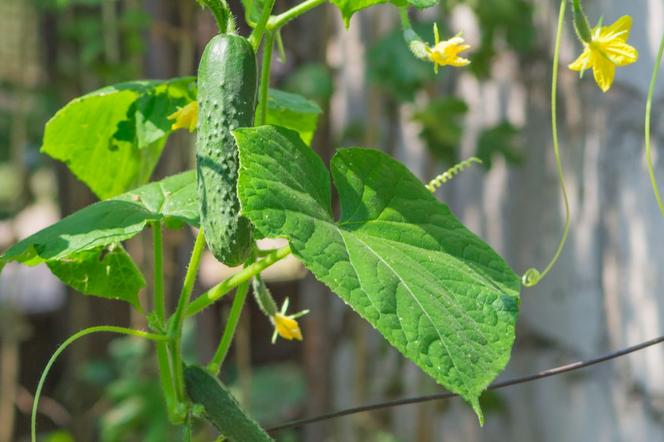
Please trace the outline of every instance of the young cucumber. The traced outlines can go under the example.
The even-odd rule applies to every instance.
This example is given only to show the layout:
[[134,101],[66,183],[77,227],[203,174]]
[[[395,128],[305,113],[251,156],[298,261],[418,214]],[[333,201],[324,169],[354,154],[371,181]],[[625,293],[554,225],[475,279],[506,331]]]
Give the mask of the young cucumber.
[[257,72],[255,51],[245,38],[235,35],[223,34],[214,37],[206,46],[199,65],[198,80],[199,123],[196,142],[197,173],[200,204],[201,224],[204,229],[208,246],[219,261],[231,266],[242,264],[248,257],[253,246],[252,232],[249,220],[239,215],[240,208],[237,196],[238,162],[238,150],[231,132],[238,127],[252,127],[256,104]]
[[196,404],[202,405],[205,411],[205,416],[220,432],[222,436],[233,442],[268,442],[273,441],[257,423],[242,410],[237,402],[224,385],[202,368],[195,366],[187,366],[184,372],[186,390],[191,400]]

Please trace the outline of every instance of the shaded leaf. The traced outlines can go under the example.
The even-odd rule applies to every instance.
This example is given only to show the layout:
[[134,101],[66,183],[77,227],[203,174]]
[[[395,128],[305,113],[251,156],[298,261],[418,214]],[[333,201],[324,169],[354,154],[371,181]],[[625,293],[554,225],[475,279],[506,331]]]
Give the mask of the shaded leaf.
[[145,285],[145,281],[140,271],[121,245],[113,244],[107,247],[101,247],[72,254],[64,259],[47,261],[48,266],[52,273],[64,283],[83,294],[118,300],[126,301],[136,308],[140,309],[138,294]]
[[268,124],[280,126],[297,131],[300,135],[305,143],[310,144],[316,129],[319,115],[322,111],[318,105],[302,96],[270,88],[268,98],[268,110],[266,122]]
[[379,151],[356,148],[339,150],[331,162],[332,175],[341,203],[341,219],[336,223],[332,217],[330,177],[321,159],[299,139],[296,133],[280,128],[266,126],[234,131],[240,152],[239,195],[243,212],[263,236],[288,238],[293,252],[315,276],[329,287],[382,334],[395,347],[446,388],[459,394],[470,403],[482,420],[478,397],[502,370],[509,359],[518,311],[520,282],[518,277],[490,247],[463,226],[445,205],[439,202],[406,167]]
[[101,199],[109,198],[146,183],[149,179],[162,151],[171,126],[168,116],[195,96],[195,82],[193,78],[179,78],[166,81],[139,81],[119,84],[104,88],[73,100],[55,114],[46,125],[41,151],[56,159],[65,162],[70,170]]
[[0,256],[0,262],[18,261],[30,265],[34,265],[47,261],[64,259],[83,251],[100,248],[129,239],[143,230],[148,222],[172,219],[194,225],[198,225],[198,205],[195,173],[190,171],[149,184],[110,200],[101,201],[86,207],[17,243]]

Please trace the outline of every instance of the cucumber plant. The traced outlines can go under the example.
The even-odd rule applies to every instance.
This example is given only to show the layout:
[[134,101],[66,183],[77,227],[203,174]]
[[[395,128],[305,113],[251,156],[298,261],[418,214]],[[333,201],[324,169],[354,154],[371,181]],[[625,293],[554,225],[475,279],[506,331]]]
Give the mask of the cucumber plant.
[[[60,280],[84,294],[126,301],[147,318],[148,331],[105,325],[82,329],[64,342],[50,359],[37,387],[32,418],[32,441],[37,440],[35,411],[48,371],[68,345],[92,333],[120,333],[154,341],[162,390],[170,421],[184,427],[185,439],[191,435],[192,420],[208,419],[226,439],[245,442],[271,439],[239,406],[227,388],[216,379],[231,342],[252,281],[257,301],[278,335],[286,339],[303,339],[297,320],[304,312],[289,314],[287,302],[279,309],[260,278],[264,270],[291,254],[403,354],[445,388],[460,395],[484,422],[479,397],[507,364],[515,337],[521,280],[504,259],[465,226],[433,194],[436,188],[479,159],[466,160],[427,184],[420,181],[404,165],[378,150],[362,148],[338,149],[328,168],[310,145],[320,109],[306,98],[269,88],[273,46],[281,41],[280,28],[327,0],[307,0],[279,14],[273,14],[275,0],[243,1],[245,17],[253,30],[247,39],[236,33],[233,16],[225,0],[199,0],[213,12],[220,32],[207,43],[196,77],[122,83],[86,95],[67,104],[46,125],[42,151],[64,162],[101,200],[15,244],[0,256],[0,268],[13,261],[31,265],[45,263]],[[470,62],[460,54],[468,48],[460,35],[441,42],[437,27],[434,46],[421,39],[409,22],[408,8],[425,8],[438,4],[438,0],[333,0],[348,26],[353,13],[378,3],[390,3],[399,9],[405,42],[413,56],[440,65],[465,66]],[[185,321],[234,291],[233,306],[214,358],[204,367],[185,365],[182,360],[182,329]],[[164,298],[163,229],[187,226],[199,229],[175,311],[168,312]],[[156,182],[148,182],[170,132],[181,127],[196,129],[196,168]],[[146,284],[140,270],[121,244],[147,228],[152,230],[154,262],[151,306],[142,305],[137,295]],[[191,295],[206,244],[219,261],[244,267],[196,298]],[[562,0],[555,56],[552,97],[555,154],[559,164],[555,108],[558,53],[567,0]],[[273,250],[259,250],[254,239],[263,237],[287,238],[288,246]],[[564,238],[554,258],[543,273],[529,269],[523,284],[532,286],[552,267],[564,243]],[[336,220],[332,208],[332,185],[340,199],[341,215]],[[263,57],[258,76],[256,53],[261,46]]]

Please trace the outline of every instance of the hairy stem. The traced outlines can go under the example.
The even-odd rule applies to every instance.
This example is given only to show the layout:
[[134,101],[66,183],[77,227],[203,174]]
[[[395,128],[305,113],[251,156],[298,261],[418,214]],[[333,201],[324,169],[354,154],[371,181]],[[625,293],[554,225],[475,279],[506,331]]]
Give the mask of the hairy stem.
[[[164,274],[163,261],[163,234],[161,224],[159,221],[151,223],[153,238],[154,281],[153,283],[154,311],[160,325],[163,326],[166,314],[165,309]],[[170,421],[175,421],[175,391],[173,381],[172,370],[168,353],[168,343],[159,341],[156,345],[157,359],[160,376],[161,387],[166,401]]]
[[276,31],[292,20],[309,11],[327,2],[327,0],[307,0],[280,14],[269,19],[267,26],[268,31]]
[[661,196],[655,174],[652,158],[651,127],[652,108],[653,100],[658,73],[661,67],[662,60],[664,53],[664,36],[663,34],[660,44],[650,83],[646,106],[645,125],[645,137],[646,157],[650,178],[654,193],[656,199],[661,213],[664,217],[664,203]]
[[205,237],[202,227],[197,236],[192,253],[179,299],[177,308],[170,322],[168,333],[173,361],[174,378],[177,398],[180,403],[184,401],[185,396],[184,377],[182,362],[181,343],[182,333],[182,329],[185,317],[185,312],[192,294],[200,264],[202,254],[205,249]]
[[291,250],[289,245],[273,252],[265,257],[265,258],[250,265],[241,271],[231,276],[200,296],[190,303],[186,311],[186,316],[191,317],[208,307],[220,299],[234,288],[246,282],[272,265],[291,254]]
[[36,417],[40,396],[48,374],[51,368],[61,353],[71,344],[78,339],[93,333],[114,333],[121,334],[143,338],[159,342],[166,342],[168,338],[164,336],[127,328],[114,326],[97,326],[84,329],[71,336],[58,347],[49,360],[41,375],[34,398],[31,417],[31,442],[37,442],[36,431]]
[[274,42],[274,34],[271,32],[266,32],[265,43],[263,47],[263,55],[259,88],[258,106],[257,108],[255,120],[255,126],[260,126],[266,124],[268,105],[268,95],[270,82],[271,64]]
[[566,242],[570,228],[570,208],[568,196],[566,188],[562,163],[559,150],[559,144],[557,118],[557,89],[559,65],[560,50],[566,7],[566,0],[561,0],[560,11],[556,39],[553,66],[551,94],[551,110],[552,132],[553,144],[557,170],[559,181],[564,203],[565,213],[565,223],[563,233],[557,249],[553,257],[544,270],[540,273],[537,269],[533,268],[526,271],[522,278],[523,286],[530,287],[537,285],[542,278],[547,275],[554,266],[559,258]]
[[260,45],[261,40],[265,31],[270,17],[275,4],[276,0],[268,0],[264,7],[262,11],[261,16],[249,38],[249,42],[253,45],[255,52]]
[[221,339],[218,347],[207,369],[214,375],[217,375],[230,348],[246,299],[249,287],[249,280],[238,286],[228,319]]

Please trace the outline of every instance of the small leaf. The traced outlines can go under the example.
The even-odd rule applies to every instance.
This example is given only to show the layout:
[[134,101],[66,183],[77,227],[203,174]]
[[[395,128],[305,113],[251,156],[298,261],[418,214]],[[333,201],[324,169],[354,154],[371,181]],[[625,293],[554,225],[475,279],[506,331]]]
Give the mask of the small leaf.
[[240,153],[239,195],[243,213],[265,237],[287,237],[294,253],[315,276],[329,287],[382,334],[395,347],[446,388],[461,395],[474,409],[482,421],[478,398],[509,360],[518,312],[520,279],[497,253],[462,225],[445,205],[439,202],[406,167],[379,151],[355,148],[339,150],[330,163],[341,204],[341,219],[336,223],[332,217],[330,179],[322,160],[291,131],[275,127],[263,127],[234,130]]
[[306,144],[310,144],[316,129],[319,115],[322,111],[318,105],[302,96],[270,88],[268,98],[268,110],[266,122],[271,125],[280,126],[297,131]]
[[265,6],[265,0],[241,0],[243,6],[245,10],[245,19],[248,25],[253,27],[260,19],[263,10]]
[[195,97],[195,80],[190,77],[163,81],[139,81],[119,84],[104,88],[73,100],[53,116],[46,125],[41,151],[62,162],[101,199],[109,198],[146,183],[158,161],[172,125],[166,117]]
[[420,136],[434,157],[450,165],[459,162],[458,152],[463,132],[462,120],[468,110],[467,104],[461,99],[451,97],[449,98],[439,98],[429,103],[413,115],[413,120],[421,124]]
[[28,265],[35,265],[48,261],[65,259],[83,251],[100,248],[126,240],[141,232],[148,222],[172,219],[198,226],[198,205],[195,172],[190,171],[152,183],[112,199],[99,202],[86,207],[17,243],[0,256],[0,262],[18,261]]
[[484,168],[491,169],[494,156],[501,155],[509,164],[516,165],[521,164],[523,160],[522,150],[518,138],[520,131],[509,122],[505,121],[493,127],[483,130],[478,139],[476,156],[482,161]]
[[350,23],[351,18],[354,13],[378,4],[382,4],[387,3],[388,0],[331,0],[333,4],[337,6],[341,13],[346,27],[348,27]]
[[192,401],[203,406],[205,411],[205,416],[220,432],[222,436],[233,442],[267,442],[273,440],[254,420],[243,411],[238,403],[225,386],[215,377],[202,368],[195,366],[187,366],[184,373],[187,393]]
[[72,254],[66,258],[48,261],[48,266],[52,273],[64,283],[84,294],[106,298],[126,301],[136,308],[140,309],[138,293],[145,285],[145,281],[137,266],[121,245],[113,244],[107,247],[101,247]]

